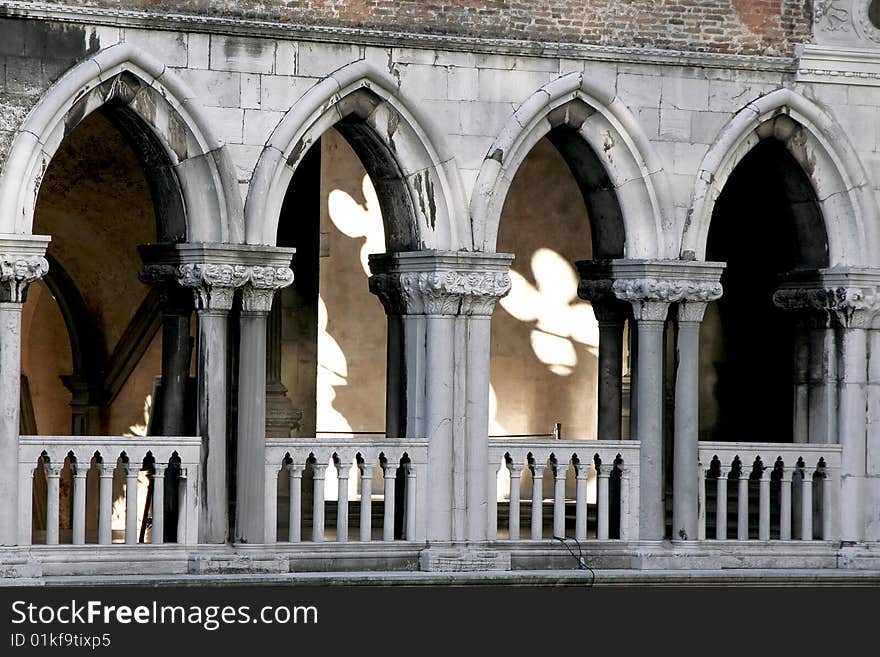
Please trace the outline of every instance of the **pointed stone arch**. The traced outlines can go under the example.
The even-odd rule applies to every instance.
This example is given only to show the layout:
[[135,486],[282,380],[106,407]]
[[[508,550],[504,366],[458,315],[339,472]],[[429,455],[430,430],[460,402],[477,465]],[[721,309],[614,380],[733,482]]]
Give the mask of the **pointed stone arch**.
[[134,146],[147,172],[156,207],[159,240],[171,241],[214,242],[243,240],[243,211],[234,169],[227,150],[215,137],[201,113],[195,94],[171,71],[151,55],[129,44],[122,43],[106,49],[73,67],[50,88],[31,111],[17,132],[0,175],[0,232],[25,234],[32,233],[35,206],[43,175],[65,136],[93,111],[103,108]]
[[471,233],[457,171],[433,146],[416,113],[404,105],[396,93],[399,82],[362,61],[342,68],[312,87],[289,110],[270,136],[256,166],[245,206],[247,243],[274,245],[283,201],[293,175],[307,150],[328,128],[335,127],[352,145],[376,187],[385,226],[387,250],[394,251],[431,249],[442,250],[471,249]]
[[596,215],[614,233],[611,251],[621,250],[608,257],[649,258],[663,257],[669,246],[663,242],[673,219],[671,197],[666,175],[647,138],[626,106],[606,90],[598,88],[583,73],[573,72],[557,79],[540,88],[518,108],[489,150],[478,175],[470,206],[477,250],[495,251],[501,213],[511,184],[522,162],[538,141],[562,128],[575,138],[567,140],[572,153],[562,153],[579,182],[589,212]]
[[841,264],[868,266],[877,266],[880,262],[878,208],[867,174],[846,134],[829,113],[812,101],[789,89],[779,89],[753,101],[737,113],[722,131],[701,162],[690,207],[682,234],[681,255],[686,259],[705,259],[707,241],[715,203],[736,166],[758,143],[769,138],[777,139],[795,159],[811,182],[822,213],[827,235],[830,266]]

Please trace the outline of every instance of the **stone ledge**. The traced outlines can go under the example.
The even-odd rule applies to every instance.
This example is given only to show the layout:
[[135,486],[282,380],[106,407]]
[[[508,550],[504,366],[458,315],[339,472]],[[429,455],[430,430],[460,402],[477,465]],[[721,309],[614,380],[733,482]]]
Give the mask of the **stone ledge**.
[[419,555],[419,562],[420,570],[424,572],[488,572],[511,571],[511,556],[509,552],[483,548],[467,547],[453,547],[432,546],[421,551]]

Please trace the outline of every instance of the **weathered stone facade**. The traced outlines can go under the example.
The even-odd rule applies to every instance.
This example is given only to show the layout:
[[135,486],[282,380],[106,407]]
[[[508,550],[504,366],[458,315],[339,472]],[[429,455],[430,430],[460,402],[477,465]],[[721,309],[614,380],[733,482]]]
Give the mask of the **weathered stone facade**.
[[[289,484],[289,542],[300,542],[301,507],[312,503],[313,542],[324,541],[325,476],[337,473],[337,541],[349,538],[348,501],[360,481],[360,541],[372,537],[370,494],[383,492],[382,540],[432,545],[419,560],[424,568],[504,568],[540,562],[542,553],[517,552],[521,487],[531,486],[532,540],[542,541],[542,499],[553,498],[553,535],[566,534],[565,500],[576,506],[575,536],[624,541],[626,566],[720,568],[738,557],[727,542],[727,478],[738,478],[737,538],[761,543],[754,564],[809,567],[841,562],[876,570],[869,552],[880,537],[880,442],[877,435],[874,278],[880,267],[880,133],[874,118],[880,98],[880,27],[873,25],[868,1],[733,0],[729,2],[465,3],[200,3],[197,17],[190,3],[87,3],[81,7],[9,1],[0,26],[5,75],[0,103],[0,248],[15,292],[0,301],[0,395],[19,400],[20,313],[27,279],[15,263],[35,261],[41,184],[62,142],[97,111],[128,139],[150,187],[159,245],[142,249],[144,279],[161,290],[161,435],[200,434],[203,452],[189,467],[186,522],[177,531],[198,543],[255,543],[276,548],[279,491]],[[265,440],[267,378],[276,400],[300,393],[282,385],[281,344],[297,341],[270,315],[282,289],[315,271],[290,265],[293,245],[317,258],[327,244],[298,217],[304,200],[290,196],[309,170],[309,152],[333,128],[348,142],[372,181],[384,226],[384,255],[370,257],[370,288],[387,311],[384,443],[348,438]],[[488,442],[493,311],[511,288],[510,256],[500,251],[511,188],[524,160],[545,139],[555,147],[577,184],[586,212],[590,262],[579,263],[582,298],[592,303],[597,320],[597,421],[604,448],[589,448],[574,440],[525,449]],[[737,360],[736,315],[748,310],[749,293],[769,331],[782,335],[793,380],[783,383],[785,440],[732,438],[718,427],[748,401],[745,370]],[[750,279],[749,253],[729,251],[718,227],[778,246],[779,258]],[[749,215],[749,167],[779,175],[774,216]],[[0,544],[29,543],[30,507],[0,516]],[[19,409],[8,403],[0,424],[0,451],[18,464]],[[498,539],[499,501],[493,491],[500,468],[509,479],[507,541]],[[576,329],[544,321],[536,340],[569,339]],[[10,496],[32,477],[23,459],[16,477],[0,483]],[[281,305],[288,312],[320,288],[314,280]],[[791,535],[822,545],[799,562]],[[561,378],[572,372],[564,360],[543,360]],[[195,408],[185,400],[191,370],[197,383]],[[235,458],[234,494],[227,488],[227,455]],[[848,304],[822,305],[815,291]],[[46,480],[51,499],[58,485],[53,470]],[[751,487],[761,510],[749,512]],[[785,509],[771,521],[771,500]],[[704,543],[712,521],[717,543]]]

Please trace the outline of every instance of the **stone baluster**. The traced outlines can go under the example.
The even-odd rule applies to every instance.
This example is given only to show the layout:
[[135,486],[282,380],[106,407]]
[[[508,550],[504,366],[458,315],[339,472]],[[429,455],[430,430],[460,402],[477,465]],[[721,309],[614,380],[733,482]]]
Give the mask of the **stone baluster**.
[[698,464],[698,540],[706,540],[706,522],[707,518],[706,505],[706,469],[701,460]]
[[833,506],[834,494],[834,487],[837,483],[834,479],[830,470],[827,466],[822,469],[822,478],[821,482],[822,492],[822,539],[827,541],[836,539],[833,529],[833,524],[835,513]]
[[568,463],[557,460],[554,473],[553,534],[554,537],[565,537],[565,490],[566,476],[568,469]]
[[417,470],[415,465],[411,462],[406,464],[406,514],[405,518],[406,522],[405,533],[405,537],[407,541],[412,541],[416,540],[417,483]]
[[164,487],[165,469],[168,465],[157,460],[154,464],[154,471],[152,475],[153,488],[152,509],[151,542],[154,545],[164,544],[164,529],[165,525],[164,516]]
[[575,531],[575,538],[579,541],[585,541],[587,538],[587,485],[590,467],[589,461],[584,459],[578,462],[576,472],[576,508]]
[[716,540],[727,540],[727,510],[728,476],[731,468],[726,464],[721,463],[719,473],[717,480],[716,507]]
[[791,540],[792,536],[792,469],[787,465],[783,464],[780,481],[780,540]]
[[611,471],[614,468],[613,464],[602,464],[597,474],[597,539],[606,541],[609,537],[609,526],[610,504],[609,487]]
[[520,499],[521,477],[523,467],[523,463],[509,462],[508,467],[510,475],[509,523],[509,540],[520,540],[520,524],[521,506]]
[[812,506],[813,497],[812,492],[812,473],[809,467],[805,465],[800,468],[802,480],[802,494],[801,501],[802,505],[801,512],[801,540],[806,541],[811,541],[813,537],[812,523],[813,519]]
[[304,465],[293,462],[287,465],[289,477],[289,520],[288,541],[292,543],[299,543],[301,540],[302,506],[302,477],[304,469]]
[[337,471],[338,475],[337,484],[337,542],[347,542],[349,522],[348,488],[351,463],[340,459],[337,463]]
[[531,514],[531,540],[538,540],[542,538],[543,534],[543,479],[546,463],[542,461],[536,461],[531,467],[533,476],[532,489]]
[[328,464],[323,464],[316,462],[312,463],[313,479],[313,509],[312,542],[324,542],[325,508],[325,497],[324,492],[326,468]]
[[[98,465],[100,476],[99,492],[98,541],[101,544],[112,544],[112,529],[111,525],[112,517],[112,495],[113,477],[116,466],[115,460],[104,460]],[[113,457],[104,457],[107,459]]]
[[759,485],[759,540],[764,541],[770,540],[770,488],[772,469],[762,464],[761,469],[761,475]]
[[740,469],[738,484],[737,535],[737,540],[744,541],[749,539],[749,488],[748,484],[752,468],[751,464],[742,461]]
[[383,530],[383,541],[393,541],[395,537],[394,535],[395,507],[395,484],[396,474],[398,467],[398,462],[388,459],[382,462],[382,466],[384,479],[384,507]]
[[[141,464],[129,458],[125,463],[126,483],[125,491],[126,503],[126,518],[125,543],[130,545],[138,543],[138,525],[137,521],[138,509],[138,478]],[[186,514],[182,506],[179,512],[182,515]]]
[[61,469],[60,465],[52,461],[48,461],[44,460],[43,464],[47,477],[47,498],[46,541],[46,545],[57,545],[59,542],[59,509],[60,505],[59,486]]
[[89,464],[88,459],[81,463],[78,459],[72,466],[74,476],[73,481],[73,500],[72,543],[75,545],[85,545],[86,496],[87,474],[88,474]]
[[360,470],[361,482],[360,491],[361,495],[360,506],[360,529],[359,540],[365,542],[370,541],[372,537],[372,488],[373,470],[372,463],[363,460],[359,465]]
[[265,468],[264,491],[264,512],[265,516],[264,533],[264,538],[263,542],[270,545],[277,542],[277,492],[279,468],[278,463],[266,463]]
[[[50,238],[36,235],[0,235],[0,463],[5,464],[0,474],[0,545],[30,544],[30,522],[24,527],[19,527],[19,517],[30,519],[30,514],[19,514],[20,495],[26,496],[25,505],[30,509],[30,487],[22,484],[19,462],[19,446],[22,306],[25,301],[28,286],[48,272],[48,262],[44,257]],[[29,473],[24,473],[28,482],[33,481]]]

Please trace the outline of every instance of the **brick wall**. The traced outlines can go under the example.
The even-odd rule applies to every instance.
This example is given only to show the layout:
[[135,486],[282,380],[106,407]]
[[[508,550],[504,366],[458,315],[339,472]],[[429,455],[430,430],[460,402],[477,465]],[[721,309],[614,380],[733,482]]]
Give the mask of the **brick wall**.
[[795,43],[809,41],[813,0],[448,0],[444,2],[428,0],[86,0],[81,4],[146,10],[156,12],[200,13],[289,21],[301,23],[476,36],[719,52],[776,55],[790,53]]

